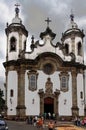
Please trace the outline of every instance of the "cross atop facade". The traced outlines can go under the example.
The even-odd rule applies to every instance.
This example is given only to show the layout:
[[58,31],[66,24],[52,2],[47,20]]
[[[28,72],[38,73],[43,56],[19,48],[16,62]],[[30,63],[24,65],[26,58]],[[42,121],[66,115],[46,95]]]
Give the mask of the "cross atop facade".
[[47,27],[49,27],[49,22],[51,22],[51,21],[48,17],[47,20],[44,21],[47,22]]

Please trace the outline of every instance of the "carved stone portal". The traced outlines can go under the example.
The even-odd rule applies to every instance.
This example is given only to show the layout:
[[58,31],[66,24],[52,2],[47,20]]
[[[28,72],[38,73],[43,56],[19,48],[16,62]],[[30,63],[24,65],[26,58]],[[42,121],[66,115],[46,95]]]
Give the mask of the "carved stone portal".
[[[44,114],[42,113],[46,112],[45,110],[45,106],[46,104],[48,109],[50,109],[48,110],[53,109],[50,111],[49,112],[53,113],[52,112],[56,114],[56,116],[57,118],[59,114],[58,111],[58,97],[60,93],[60,90],[55,89],[57,90],[54,92],[54,93],[49,90],[53,90],[51,89],[47,89],[46,88],[45,93],[43,89],[40,89],[38,93],[40,97],[40,114]],[[52,87],[51,86],[51,88],[52,88]],[[51,107],[52,108],[50,108],[50,107]],[[49,111],[47,111],[47,112],[48,112]]]

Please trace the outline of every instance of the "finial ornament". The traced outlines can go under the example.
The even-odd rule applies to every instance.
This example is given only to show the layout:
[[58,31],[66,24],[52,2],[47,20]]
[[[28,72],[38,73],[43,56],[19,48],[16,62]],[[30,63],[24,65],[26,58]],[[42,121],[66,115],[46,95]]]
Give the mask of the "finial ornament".
[[32,35],[31,39],[32,39],[31,43],[34,43],[34,36]]
[[71,16],[70,14],[71,21],[74,21],[74,15],[72,9],[71,12]]
[[47,22],[47,27],[49,27],[49,23],[52,21],[49,19],[49,17],[44,21]]
[[18,8],[20,5],[18,3],[14,5],[17,7],[15,8],[16,16],[18,16],[19,12],[19,8]]

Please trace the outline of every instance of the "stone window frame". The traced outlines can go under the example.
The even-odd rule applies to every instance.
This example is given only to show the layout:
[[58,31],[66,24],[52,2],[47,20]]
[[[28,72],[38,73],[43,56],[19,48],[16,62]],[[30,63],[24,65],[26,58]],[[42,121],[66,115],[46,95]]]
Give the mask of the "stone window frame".
[[[36,91],[37,89],[37,81],[38,75],[37,71],[33,70],[32,70],[27,73],[28,75],[29,82],[29,86],[28,87],[30,91]],[[32,80],[32,81],[31,82],[31,80]]]
[[[69,87],[68,83],[69,85],[69,76],[68,72],[60,72],[59,76],[60,80],[60,90],[64,92],[67,92],[69,88],[68,85]],[[64,80],[65,80],[65,81],[64,82]]]

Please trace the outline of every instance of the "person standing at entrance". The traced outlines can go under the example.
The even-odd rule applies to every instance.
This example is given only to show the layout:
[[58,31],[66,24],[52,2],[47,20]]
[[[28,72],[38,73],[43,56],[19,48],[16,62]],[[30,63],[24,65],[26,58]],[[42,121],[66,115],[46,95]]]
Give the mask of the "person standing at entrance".
[[53,121],[50,121],[48,124],[48,130],[54,130],[55,125]]

